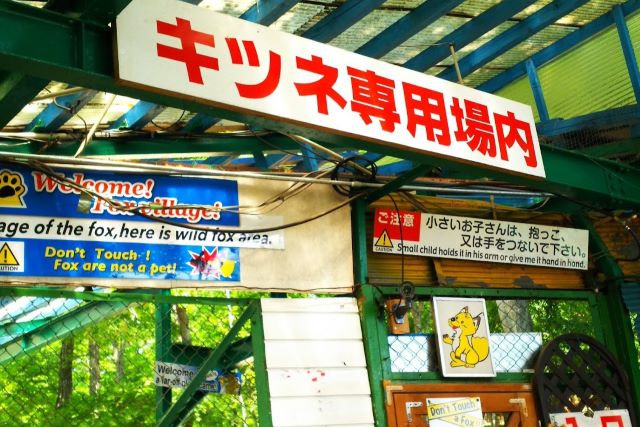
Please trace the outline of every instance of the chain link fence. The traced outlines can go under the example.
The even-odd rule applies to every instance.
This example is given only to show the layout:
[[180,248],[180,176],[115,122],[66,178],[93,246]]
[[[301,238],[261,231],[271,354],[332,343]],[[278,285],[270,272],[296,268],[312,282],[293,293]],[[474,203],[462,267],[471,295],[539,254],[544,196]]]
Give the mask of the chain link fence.
[[[541,347],[555,337],[568,333],[582,333],[593,337],[595,333],[589,303],[585,300],[568,300],[534,299],[528,300],[486,299],[487,319],[489,325],[491,353],[496,372],[501,373],[532,373],[535,359]],[[388,340],[392,372],[434,372],[439,370],[435,338],[436,333],[430,300],[414,301],[406,319],[410,325],[411,334],[399,335],[389,335]]]
[[[258,426],[256,375],[252,356],[251,321],[244,321],[241,327],[234,327],[248,307],[230,300],[213,304],[157,304],[150,302],[107,301],[21,296],[17,297],[0,297],[0,390],[4,391],[0,404],[0,426],[153,426],[172,403],[177,402],[201,365],[224,341],[226,350],[207,374],[201,387],[184,405],[179,418],[188,413],[183,426]],[[164,328],[157,326],[164,310]]]

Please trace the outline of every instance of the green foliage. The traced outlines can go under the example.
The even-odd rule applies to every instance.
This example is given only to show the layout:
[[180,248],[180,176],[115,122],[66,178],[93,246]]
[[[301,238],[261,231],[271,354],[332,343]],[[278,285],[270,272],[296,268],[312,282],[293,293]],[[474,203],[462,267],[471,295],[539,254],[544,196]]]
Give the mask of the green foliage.
[[[99,321],[84,329],[73,333],[74,344],[73,363],[73,387],[71,397],[63,407],[56,409],[59,378],[60,341],[54,340],[38,350],[19,355],[0,367],[0,389],[4,391],[0,403],[0,426],[36,425],[59,426],[139,426],[155,424],[156,410],[154,375],[155,350],[155,304],[131,304],[115,316]],[[254,367],[252,363],[245,363],[238,367],[243,376],[242,395],[206,395],[190,416],[192,425],[213,426],[242,426],[244,417],[247,426],[257,426],[257,416]],[[229,330],[230,326],[243,312],[244,307],[232,306],[214,306],[190,304],[186,306],[193,345],[215,348]],[[93,395],[90,390],[91,362],[89,347],[90,340],[94,340],[99,350],[99,389]],[[171,332],[173,343],[181,343],[181,337],[174,310]],[[239,338],[250,336],[249,323],[241,332]],[[183,391],[176,387],[173,391],[174,401]]]
[[495,300],[486,300],[487,317],[489,324],[489,328],[490,332],[495,333],[499,333],[504,332],[502,324],[500,320],[499,311],[497,304]]
[[535,330],[542,333],[543,343],[546,343],[558,336],[569,333],[579,333],[591,336],[595,336],[590,308],[587,301],[563,300],[532,300],[529,305],[532,318]]
[[[153,339],[153,320],[152,305],[129,308],[117,316],[95,325],[74,336],[75,346],[73,362],[73,392],[70,400],[63,408],[55,409],[58,380],[58,370],[60,343],[55,342],[38,351],[17,358],[13,361],[0,367],[0,388],[15,390],[8,399],[0,400],[0,425],[16,425],[16,415],[23,425],[36,425],[40,421],[53,426],[98,425],[102,426],[143,425],[153,424],[155,404],[153,390]],[[94,337],[99,344],[101,377],[99,393],[93,397],[89,393],[89,354],[88,347],[89,337]],[[114,356],[114,345],[120,338],[125,342],[125,378],[117,379]]]

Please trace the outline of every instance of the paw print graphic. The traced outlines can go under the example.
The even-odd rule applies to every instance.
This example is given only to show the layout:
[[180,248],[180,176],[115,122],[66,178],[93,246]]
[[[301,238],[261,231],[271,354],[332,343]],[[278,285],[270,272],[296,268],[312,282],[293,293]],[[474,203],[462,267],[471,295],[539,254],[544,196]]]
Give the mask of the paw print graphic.
[[26,188],[22,174],[5,169],[0,172],[0,207],[26,207],[23,196],[26,192]]

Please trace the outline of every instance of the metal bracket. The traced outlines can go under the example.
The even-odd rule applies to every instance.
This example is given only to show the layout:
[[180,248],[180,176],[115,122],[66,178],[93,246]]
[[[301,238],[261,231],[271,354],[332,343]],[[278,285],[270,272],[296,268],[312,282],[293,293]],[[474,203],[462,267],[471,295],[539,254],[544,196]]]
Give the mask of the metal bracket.
[[420,401],[413,401],[409,402],[406,402],[405,404],[406,410],[407,420],[410,424],[413,420],[412,413],[412,408],[422,407],[423,405],[424,404]]
[[510,404],[515,404],[519,405],[521,409],[520,411],[524,416],[526,419],[528,416],[528,410],[526,402],[527,401],[523,398],[512,398],[508,400]]

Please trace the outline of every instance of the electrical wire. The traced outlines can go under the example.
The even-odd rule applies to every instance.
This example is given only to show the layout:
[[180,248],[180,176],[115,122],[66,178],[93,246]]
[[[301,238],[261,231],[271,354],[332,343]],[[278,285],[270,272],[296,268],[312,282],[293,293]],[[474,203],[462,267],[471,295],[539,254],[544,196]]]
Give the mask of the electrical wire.
[[[99,117],[95,122],[91,128],[85,135],[74,156],[77,157],[84,152],[85,148],[91,141],[98,127],[111,107],[117,96],[114,94],[110,94],[109,99]],[[78,117],[84,122],[86,130],[87,124],[78,114]]]
[[[122,202],[110,198],[89,189],[78,184],[74,181],[62,175],[58,174],[47,166],[31,161],[30,167],[44,174],[59,183],[72,188],[81,193],[93,198],[97,198],[114,209],[143,217],[153,221],[169,225],[193,230],[232,234],[255,234],[281,230],[304,224],[315,220],[332,213],[351,203],[351,202],[366,193],[359,193],[325,210],[303,219],[276,226],[258,228],[254,229],[241,229],[226,227],[220,227],[206,226],[195,224],[186,224],[147,214],[142,211],[151,210],[162,210],[167,208],[164,206],[150,205],[140,206],[128,206]],[[211,206],[189,205],[173,205],[171,209],[179,209],[189,207],[216,212],[225,209]],[[273,196],[270,200],[274,200]]]
[[174,121],[170,126],[164,127],[155,123],[153,119],[150,120],[150,123],[162,130],[168,130],[172,128],[179,123],[183,118],[186,113],[186,110],[182,110],[182,112],[178,119]]
[[[231,206],[224,208],[224,211],[231,213],[235,213],[245,215],[263,215],[272,211],[283,204],[287,200],[300,194],[309,188],[313,184],[309,183],[305,183],[297,182],[292,184],[286,189],[272,196],[264,201],[260,204],[252,207],[240,205],[236,207]],[[313,175],[319,177],[327,174],[329,172],[313,172],[306,175],[307,176]]]
[[83,125],[84,125],[85,135],[89,135],[89,128],[87,123],[85,119],[77,113],[73,107],[69,107],[62,105],[57,102],[57,96],[52,99],[53,104],[59,108],[63,110],[68,112],[71,116],[75,116],[79,118],[78,119],[82,121]]
[[[58,156],[5,152],[0,152],[0,161],[22,164],[27,164],[30,160],[48,164],[53,167],[73,167],[77,169],[89,169],[94,171],[98,168],[107,168],[111,171],[134,173],[158,173],[167,175],[196,176],[204,177],[245,178],[293,182],[297,181],[329,185],[346,185],[356,188],[379,188],[385,184],[374,182],[335,180],[296,175],[288,173],[283,174],[271,173],[241,172],[235,171],[181,167],[140,162],[133,163],[129,162],[87,158],[78,158]],[[457,189],[450,186],[444,189],[441,185],[435,186],[425,186],[403,186],[402,189],[441,192],[456,194],[458,190],[465,193],[484,194],[493,194],[497,192],[487,189]],[[507,192],[507,194],[514,197],[518,196],[527,197],[534,195],[533,193]],[[503,191],[496,191],[503,196]]]
[[397,215],[399,224],[398,225],[400,236],[400,244],[401,266],[401,284],[405,284],[405,258],[404,247],[403,228],[404,226],[400,212],[400,211],[394,197],[390,194],[387,195],[391,200],[395,208],[396,214]]
[[[372,161],[362,156],[351,156],[353,157],[344,158],[336,164],[331,173],[331,180],[337,182],[342,169],[346,171],[349,170],[348,167],[352,167],[351,174],[356,182],[361,182],[376,183],[377,169],[377,165]],[[348,196],[353,192],[353,186],[345,188],[339,184],[334,184],[333,188],[339,195]],[[360,165],[357,160],[363,160],[369,167],[369,169]]]
[[[303,153],[299,153],[283,149],[277,146],[261,136],[255,133],[251,134],[257,138],[260,142],[268,146],[277,151],[293,156],[299,156],[307,159],[319,161],[319,160],[331,163],[336,165],[336,160],[323,156],[321,154],[314,150],[314,156],[306,155]],[[284,134],[296,143],[300,144],[301,143],[290,136],[291,135]],[[249,131],[253,132],[252,130]]]
[[[628,232],[635,243],[636,247],[636,254],[634,257],[626,258],[618,257],[614,259],[617,261],[630,262],[634,262],[640,260],[640,239],[637,233],[628,225],[627,221],[621,221],[618,217],[614,216],[614,220],[620,224],[624,228],[626,232]],[[631,217],[632,219],[638,217],[635,215]]]
[[[213,207],[205,207],[198,205],[181,205],[175,208],[192,208],[215,211],[219,212],[226,209],[228,212],[232,212],[240,214],[253,214],[258,215],[264,212],[270,212],[289,198],[299,194],[306,189],[312,180],[308,180],[307,184],[293,185],[288,189],[271,197],[260,205],[256,206],[248,206],[226,207],[221,208]],[[162,206],[145,206],[132,208],[122,207],[124,206],[117,207],[117,202],[109,200],[108,198],[102,198],[106,203],[110,203],[114,208],[122,210],[128,210],[134,214],[138,214],[142,213],[141,210],[160,209],[167,208]],[[557,194],[557,196],[564,198],[605,216],[611,216],[611,213],[600,208],[563,195]],[[439,185],[437,190],[444,191],[454,188],[453,185],[472,185],[475,183],[463,183]],[[92,194],[82,187],[76,189],[81,192],[89,195],[93,197],[101,198],[100,195]],[[330,183],[334,185],[339,182],[338,185],[342,185],[346,181],[328,180],[323,183]],[[360,185],[373,184],[371,183],[361,183],[360,181],[356,181],[349,184],[355,187]],[[634,240],[640,248],[640,240],[637,235],[632,235]],[[497,186],[514,188],[513,186],[500,183],[493,183]],[[323,172],[319,172],[315,174],[316,177],[326,175],[327,171]],[[310,176],[314,176],[314,172],[302,177],[302,181]],[[248,232],[264,232],[263,229],[255,229],[257,230],[245,231]],[[264,179],[277,179],[271,175],[266,175]],[[175,223],[175,225],[184,227],[186,224]],[[336,167],[332,172],[335,173],[340,168]],[[65,182],[65,185],[76,184],[69,182]],[[371,161],[371,166],[373,170],[375,164]],[[414,206],[418,202],[413,198],[413,202]],[[180,172],[184,173],[184,169],[180,167]],[[148,168],[153,165],[144,165],[144,167]],[[334,209],[338,209],[344,205],[340,205]],[[134,167],[130,164],[125,164],[129,167]],[[169,220],[168,224],[173,224],[173,222]],[[141,166],[140,164],[136,164],[135,167]],[[348,159],[353,162],[355,159]],[[11,156],[16,156],[12,152]],[[371,174],[375,177],[375,172]],[[298,224],[288,225],[290,226],[294,226]],[[228,232],[232,232],[232,230],[227,230]],[[235,231],[239,233],[244,231]],[[640,259],[640,250],[638,258]],[[630,260],[634,260],[637,258],[629,259]],[[50,173],[53,171],[45,171]],[[323,216],[322,212],[319,216]],[[625,259],[621,259],[620,260],[625,261]],[[250,177],[255,177],[254,175]],[[407,197],[412,198],[412,196]],[[624,229],[628,231],[627,228]]]

